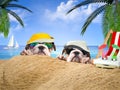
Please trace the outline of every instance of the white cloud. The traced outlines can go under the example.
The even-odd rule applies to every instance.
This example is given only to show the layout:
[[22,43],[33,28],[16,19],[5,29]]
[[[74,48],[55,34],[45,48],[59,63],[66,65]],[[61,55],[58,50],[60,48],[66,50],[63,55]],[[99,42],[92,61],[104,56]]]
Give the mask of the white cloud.
[[45,14],[49,19],[54,20],[58,19],[65,20],[65,21],[68,20],[72,20],[79,14],[78,11],[75,10],[74,13],[67,15],[66,14],[69,9],[73,7],[73,3],[76,1],[70,0],[65,4],[66,3],[62,2],[60,4],[57,8],[55,12],[49,11],[51,10],[46,10],[46,13]]
[[[58,7],[57,7],[55,12],[51,11],[48,9],[46,10],[45,15],[49,20],[53,21],[58,20],[62,20],[66,22],[73,21],[80,21],[78,22],[82,21],[81,22],[85,21],[90,14],[97,8],[102,5],[100,4],[89,4],[88,6],[86,5],[87,6],[82,6],[81,8],[73,10],[72,12],[67,15],[66,14],[68,10],[69,10],[74,6],[75,6],[77,1],[75,0],[69,0],[67,3],[63,2],[62,1]],[[97,23],[102,22],[100,21],[101,19],[101,15],[98,15],[96,19],[92,22]]]

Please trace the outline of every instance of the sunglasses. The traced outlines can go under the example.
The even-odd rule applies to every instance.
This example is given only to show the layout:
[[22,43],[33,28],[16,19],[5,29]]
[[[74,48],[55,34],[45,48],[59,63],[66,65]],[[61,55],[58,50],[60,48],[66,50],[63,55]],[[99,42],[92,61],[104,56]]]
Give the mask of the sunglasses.
[[33,42],[35,43],[31,43],[30,46],[32,48],[36,46],[38,44],[42,44],[46,45],[49,49],[53,47],[53,44],[51,43],[45,43]]
[[75,49],[73,48],[66,48],[65,50],[67,54],[70,54],[71,51]]
[[[76,49],[72,47],[65,47],[65,49],[64,49],[66,53],[66,54],[70,54],[71,51]],[[87,52],[80,48],[77,48],[81,51],[83,51],[81,52],[85,55]]]

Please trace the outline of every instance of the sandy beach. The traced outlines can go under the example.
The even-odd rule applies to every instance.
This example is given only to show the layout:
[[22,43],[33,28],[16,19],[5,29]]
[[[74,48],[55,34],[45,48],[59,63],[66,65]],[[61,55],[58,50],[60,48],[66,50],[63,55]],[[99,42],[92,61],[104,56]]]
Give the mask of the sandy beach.
[[98,68],[93,65],[89,64],[83,64],[70,62],[70,63],[49,57],[45,56],[39,56],[35,55],[33,56],[17,56],[12,58],[12,59],[4,61],[0,61],[0,90],[120,90],[120,69],[106,69]]

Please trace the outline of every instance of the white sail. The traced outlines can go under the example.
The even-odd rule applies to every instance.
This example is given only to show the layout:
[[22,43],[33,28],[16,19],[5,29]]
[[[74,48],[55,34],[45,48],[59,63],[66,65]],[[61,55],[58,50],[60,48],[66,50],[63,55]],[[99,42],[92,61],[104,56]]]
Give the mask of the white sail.
[[17,41],[15,43],[14,36],[12,35],[8,43],[7,47],[4,47],[4,49],[15,49],[19,47],[19,45]]
[[14,36],[12,35],[9,41],[8,46],[9,47],[13,47],[14,45]]
[[17,41],[16,42],[14,47],[17,48],[19,47],[19,45]]

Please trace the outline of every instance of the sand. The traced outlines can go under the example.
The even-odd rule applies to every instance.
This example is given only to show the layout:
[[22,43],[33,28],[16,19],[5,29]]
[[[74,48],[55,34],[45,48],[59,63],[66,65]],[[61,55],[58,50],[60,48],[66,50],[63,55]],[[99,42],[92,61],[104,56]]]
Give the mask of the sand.
[[35,55],[33,56],[18,56],[14,57],[11,59],[6,61],[2,61],[2,63],[0,63],[0,90],[120,90],[120,69],[108,69],[98,68],[93,65],[89,64],[85,64],[69,62],[70,63],[56,59],[54,59],[50,57],[44,56],[39,56]]

